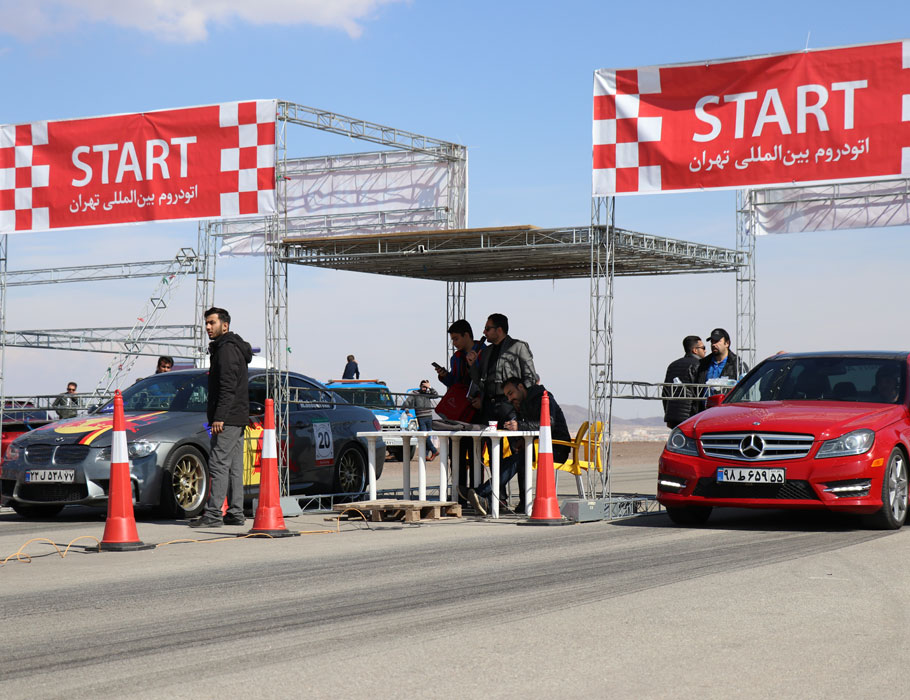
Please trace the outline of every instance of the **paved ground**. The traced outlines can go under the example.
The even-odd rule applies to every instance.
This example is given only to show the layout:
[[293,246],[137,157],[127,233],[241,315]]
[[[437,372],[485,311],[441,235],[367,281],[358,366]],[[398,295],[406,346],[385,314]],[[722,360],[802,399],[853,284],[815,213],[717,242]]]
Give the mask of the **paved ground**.
[[[222,539],[232,528],[199,533],[179,524],[140,519],[139,535],[151,544],[197,536],[203,543],[174,543],[146,552],[92,555],[73,548],[64,560],[41,541],[28,546],[32,563],[10,562],[0,568],[3,635],[0,650],[0,692],[4,698],[173,698],[389,695],[404,697],[672,697],[904,697],[910,564],[904,552],[910,532],[884,533],[855,529],[855,521],[818,514],[730,511],[713,517],[707,529],[673,528],[664,515],[555,528],[517,527],[515,518],[495,522],[472,518],[420,525],[345,523],[338,532],[318,515],[288,520],[294,529],[331,532],[273,541]],[[0,515],[0,553],[6,556],[39,532],[61,545],[82,534],[101,535],[103,524],[96,514],[82,510],[50,523],[25,523],[13,515]],[[647,464],[630,457],[615,475],[637,485]]]

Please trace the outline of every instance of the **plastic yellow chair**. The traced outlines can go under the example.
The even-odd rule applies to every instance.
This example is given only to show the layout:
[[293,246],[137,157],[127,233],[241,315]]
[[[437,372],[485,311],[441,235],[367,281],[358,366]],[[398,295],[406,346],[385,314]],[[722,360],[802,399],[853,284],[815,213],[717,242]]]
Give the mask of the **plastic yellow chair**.
[[[582,471],[586,471],[592,467],[602,472],[603,468],[602,461],[598,447],[603,435],[603,424],[599,420],[595,425],[594,429],[590,429],[590,425],[587,421],[581,425],[572,442],[553,440],[553,444],[563,445],[572,447],[572,452],[569,460],[561,464],[555,465],[557,478],[559,470],[574,474],[579,497],[586,498],[583,481],[581,477]],[[591,451],[594,451],[594,460],[591,459]]]

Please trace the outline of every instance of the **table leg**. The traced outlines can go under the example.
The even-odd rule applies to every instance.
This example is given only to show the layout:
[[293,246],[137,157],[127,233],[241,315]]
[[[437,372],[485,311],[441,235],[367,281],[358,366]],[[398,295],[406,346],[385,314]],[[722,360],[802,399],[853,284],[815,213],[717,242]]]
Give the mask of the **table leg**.
[[533,462],[534,453],[533,446],[533,439],[525,439],[530,448],[525,448],[525,490],[523,502],[525,503],[525,510],[526,514],[530,515],[533,507],[533,496],[534,490],[532,486]]
[[493,518],[499,518],[500,472],[500,465],[501,443],[500,439],[495,436],[491,436],[491,484],[492,488],[491,507],[491,513]]
[[[440,438],[438,461],[439,459],[439,483],[440,485],[439,498],[440,502],[448,500],[448,493],[447,488],[448,480],[447,467],[449,446],[448,448],[448,438]],[[457,481],[453,481],[452,490],[454,495],[457,488]]]
[[461,467],[460,462],[461,452],[461,443],[459,438],[450,439],[442,436],[440,447],[445,443],[447,452],[451,448],[451,466],[452,500],[458,502],[460,498],[459,491],[460,473]]
[[377,496],[376,475],[376,437],[367,437],[368,447],[368,467],[369,489],[369,496],[370,500],[376,500]]
[[410,437],[402,437],[402,465],[403,487],[403,500],[410,500],[411,496],[411,466]]
[[472,485],[474,489],[478,489],[483,481],[482,451],[481,438],[479,437],[473,437],[473,481]]
[[426,445],[425,440],[418,440],[418,500],[422,501],[426,501]]

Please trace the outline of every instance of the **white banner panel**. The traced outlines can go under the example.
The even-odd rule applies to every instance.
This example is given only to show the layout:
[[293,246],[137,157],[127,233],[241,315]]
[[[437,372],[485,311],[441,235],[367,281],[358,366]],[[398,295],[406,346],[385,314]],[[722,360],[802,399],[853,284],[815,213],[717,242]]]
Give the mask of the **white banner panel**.
[[834,184],[795,188],[762,189],[753,192],[757,219],[756,235],[908,225],[910,221],[910,179],[895,181]]
[[[361,235],[386,231],[399,232],[446,228],[446,212],[450,200],[449,163],[421,153],[392,151],[384,151],[289,160],[279,188],[284,190],[287,216],[287,235],[291,237]],[[224,243],[220,255],[262,254],[265,223],[262,219],[246,221],[225,221],[223,227]]]

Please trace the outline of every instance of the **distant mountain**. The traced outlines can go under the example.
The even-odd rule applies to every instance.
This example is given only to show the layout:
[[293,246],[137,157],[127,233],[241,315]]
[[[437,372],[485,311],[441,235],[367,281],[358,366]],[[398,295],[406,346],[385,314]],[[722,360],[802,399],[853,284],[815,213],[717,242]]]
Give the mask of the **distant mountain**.
[[[635,428],[656,427],[664,427],[664,422],[662,416],[657,416],[629,419],[613,416],[613,423],[614,429],[619,428],[630,430]],[[586,407],[570,404],[560,404],[570,431],[574,434],[578,428],[584,421],[588,420],[588,412]]]

